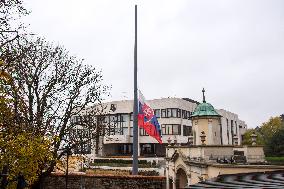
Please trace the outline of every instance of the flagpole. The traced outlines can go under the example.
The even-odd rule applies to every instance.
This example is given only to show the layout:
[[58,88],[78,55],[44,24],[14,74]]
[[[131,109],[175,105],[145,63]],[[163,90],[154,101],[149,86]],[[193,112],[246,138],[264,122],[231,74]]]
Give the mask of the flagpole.
[[134,96],[133,115],[133,164],[132,175],[138,175],[138,105],[137,86],[137,5],[135,5],[135,35],[134,54]]

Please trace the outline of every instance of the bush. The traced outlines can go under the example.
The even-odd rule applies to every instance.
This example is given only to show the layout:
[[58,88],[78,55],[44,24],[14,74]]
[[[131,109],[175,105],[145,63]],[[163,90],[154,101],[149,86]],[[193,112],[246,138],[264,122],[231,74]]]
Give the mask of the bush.
[[271,164],[282,165],[284,165],[284,157],[265,157],[266,161],[267,161]]
[[284,128],[281,129],[273,135],[273,136],[267,143],[264,150],[265,150],[265,154],[268,156],[276,156],[281,157],[279,156],[284,156]]

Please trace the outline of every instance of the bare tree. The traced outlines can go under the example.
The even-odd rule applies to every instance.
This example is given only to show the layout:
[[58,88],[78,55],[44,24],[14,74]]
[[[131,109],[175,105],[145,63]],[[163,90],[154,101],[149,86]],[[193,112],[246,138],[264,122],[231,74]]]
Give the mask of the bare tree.
[[23,0],[0,0],[0,49],[1,51],[3,46],[11,42],[17,38],[19,37],[19,32],[23,31],[25,27],[25,26],[20,20],[21,17],[27,15],[29,12],[24,8],[23,4]]
[[[63,47],[58,46],[54,46],[43,39],[38,39],[31,41],[21,39],[19,43],[14,42],[5,48],[17,49],[13,51],[9,51],[13,55],[3,57],[4,62],[7,66],[6,69],[13,79],[17,94],[10,94],[14,101],[14,108],[16,112],[19,99],[25,102],[26,112],[18,121],[21,122],[25,121],[27,126],[23,128],[29,132],[49,138],[52,142],[50,148],[53,152],[53,159],[46,167],[45,175],[49,173],[53,170],[57,160],[61,158],[67,150],[75,148],[78,143],[82,141],[70,140],[70,136],[77,124],[71,123],[71,118],[77,115],[84,115],[86,111],[87,107],[100,103],[104,96],[108,94],[108,87],[103,84],[102,73],[92,66],[83,64],[82,60],[70,55]],[[93,124],[84,124],[84,129],[88,129],[90,134],[97,131]],[[87,140],[83,141],[87,143],[93,135],[89,135]]]

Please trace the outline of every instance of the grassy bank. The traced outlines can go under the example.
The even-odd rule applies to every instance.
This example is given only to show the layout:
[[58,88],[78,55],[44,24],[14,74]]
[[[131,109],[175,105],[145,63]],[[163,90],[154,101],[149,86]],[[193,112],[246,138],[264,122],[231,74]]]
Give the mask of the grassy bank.
[[271,164],[280,165],[284,165],[284,157],[265,157],[266,161]]

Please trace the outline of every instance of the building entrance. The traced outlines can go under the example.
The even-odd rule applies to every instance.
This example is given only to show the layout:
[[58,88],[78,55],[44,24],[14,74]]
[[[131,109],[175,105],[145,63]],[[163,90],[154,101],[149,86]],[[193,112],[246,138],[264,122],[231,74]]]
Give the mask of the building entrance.
[[155,151],[154,144],[142,144],[140,145],[141,153],[140,151],[141,156],[155,156]]

